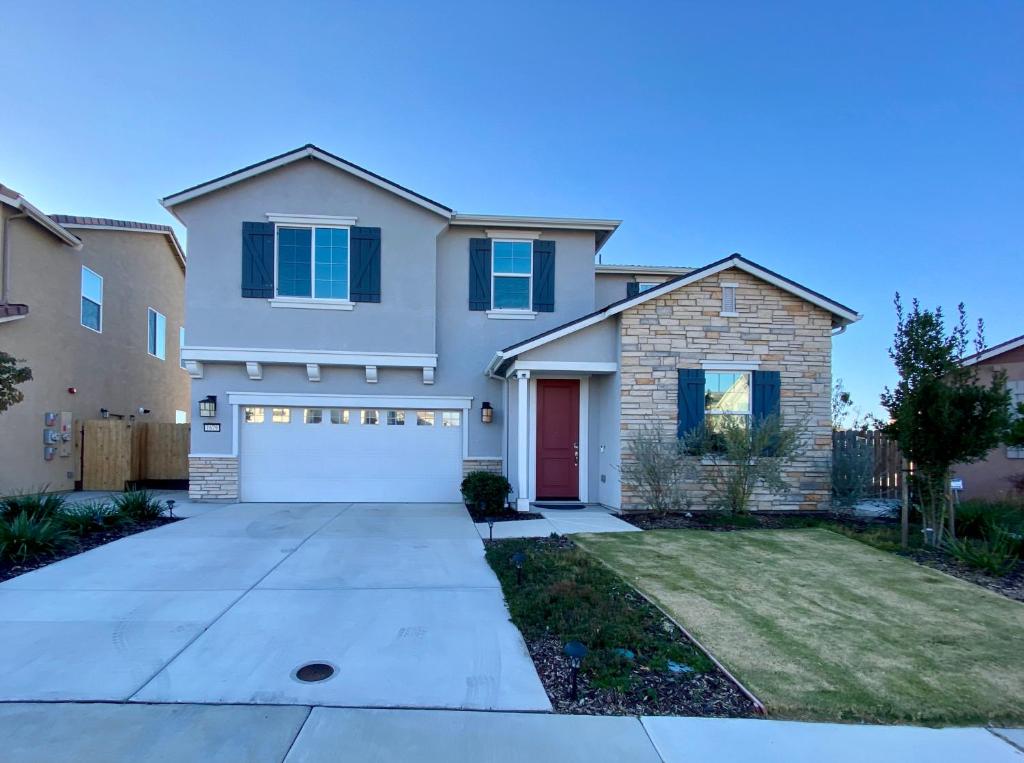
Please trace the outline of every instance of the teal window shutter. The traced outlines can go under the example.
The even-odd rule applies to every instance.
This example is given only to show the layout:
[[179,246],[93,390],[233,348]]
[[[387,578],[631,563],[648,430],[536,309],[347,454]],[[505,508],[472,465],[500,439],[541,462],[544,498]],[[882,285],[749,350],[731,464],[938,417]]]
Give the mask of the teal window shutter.
[[637,296],[639,293],[639,282],[627,282],[626,287],[626,294],[627,298],[631,298]]
[[350,232],[351,281],[350,298],[352,302],[380,303],[381,299],[381,229],[377,227],[351,227]]
[[473,311],[485,311],[491,309],[491,240],[486,238],[480,239],[475,238],[469,240],[469,309]]
[[678,369],[678,413],[677,436],[680,439],[703,425],[704,415],[705,373],[703,369]]
[[242,275],[241,296],[245,298],[274,298],[274,224],[267,222],[242,222]]
[[555,254],[556,242],[548,240],[536,240],[533,244],[533,295],[532,310],[539,312],[553,312],[555,308]]
[[769,416],[780,414],[780,371],[752,371],[752,388],[751,411],[755,421],[763,420]]

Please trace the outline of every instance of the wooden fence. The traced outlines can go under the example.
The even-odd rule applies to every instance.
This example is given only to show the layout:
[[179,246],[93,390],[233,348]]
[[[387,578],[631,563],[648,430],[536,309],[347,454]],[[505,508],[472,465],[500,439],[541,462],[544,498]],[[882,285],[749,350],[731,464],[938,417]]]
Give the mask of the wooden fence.
[[901,499],[901,484],[903,477],[901,470],[901,454],[896,443],[878,431],[861,431],[851,430],[832,432],[833,457],[840,451],[856,448],[866,448],[871,452],[873,459],[873,467],[870,486],[867,492],[868,497],[890,499]]
[[188,480],[189,424],[138,422],[110,419],[84,421],[82,428],[82,489],[122,491],[130,482]]

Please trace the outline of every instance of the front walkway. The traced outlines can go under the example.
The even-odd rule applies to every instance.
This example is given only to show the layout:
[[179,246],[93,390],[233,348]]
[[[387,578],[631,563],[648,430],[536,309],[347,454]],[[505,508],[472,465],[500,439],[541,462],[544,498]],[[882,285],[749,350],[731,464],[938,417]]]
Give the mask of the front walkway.
[[[509,620],[498,582],[484,558],[482,544],[463,506],[449,504],[235,504],[212,508],[198,516],[117,541],[0,584],[0,701],[115,701],[455,708],[548,711],[551,707],[520,635]],[[293,676],[297,668],[314,660],[335,666],[335,676],[320,683],[302,683]]]
[[984,729],[944,729],[799,723],[742,719],[652,718],[416,710],[394,710],[218,705],[0,704],[0,729],[4,763],[104,761],[110,763],[201,760],[205,763],[326,763],[340,760],[377,761],[476,761],[532,763],[551,760],[596,763],[727,763],[753,761],[760,763],[859,763],[865,759],[877,763],[1024,763],[1024,756],[1010,743]]
[[579,509],[544,509],[533,507],[530,511],[540,514],[543,518],[539,519],[496,522],[492,528],[486,523],[475,523],[480,537],[486,539],[490,537],[494,539],[534,537],[547,537],[553,534],[566,535],[576,533],[640,532],[640,529],[614,516],[610,510],[601,506],[594,505]]

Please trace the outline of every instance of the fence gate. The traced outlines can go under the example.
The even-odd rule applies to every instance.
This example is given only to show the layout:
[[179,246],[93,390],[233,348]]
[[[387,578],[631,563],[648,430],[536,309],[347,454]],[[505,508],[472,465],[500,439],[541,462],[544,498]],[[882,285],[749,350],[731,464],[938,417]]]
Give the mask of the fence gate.
[[138,422],[109,419],[85,421],[82,430],[82,489],[87,490],[120,491],[125,489],[127,482],[150,481],[188,480],[189,424]]
[[832,437],[834,454],[840,451],[856,448],[865,448],[872,455],[873,467],[870,483],[867,493],[872,498],[897,499],[901,497],[901,488],[903,480],[901,454],[896,443],[878,431],[863,431],[847,430],[845,431],[834,431]]

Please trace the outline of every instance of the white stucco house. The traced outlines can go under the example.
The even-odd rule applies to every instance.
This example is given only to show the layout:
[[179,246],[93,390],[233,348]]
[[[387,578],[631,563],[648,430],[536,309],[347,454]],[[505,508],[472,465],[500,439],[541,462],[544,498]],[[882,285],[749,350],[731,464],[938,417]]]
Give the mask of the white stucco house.
[[486,469],[507,474],[520,510],[539,500],[570,500],[641,509],[632,486],[621,484],[619,467],[625,442],[641,427],[655,424],[679,435],[717,415],[802,417],[809,425],[805,454],[791,475],[792,492],[768,500],[774,507],[817,508],[828,502],[830,443],[829,403],[832,337],[860,317],[854,310],[735,254],[698,268],[599,265],[598,252],[620,224],[619,220],[464,214],[314,146],[308,145],[170,195],[161,201],[188,229],[185,364],[193,382],[190,493],[197,500],[288,501],[458,501],[461,477],[469,470]]

